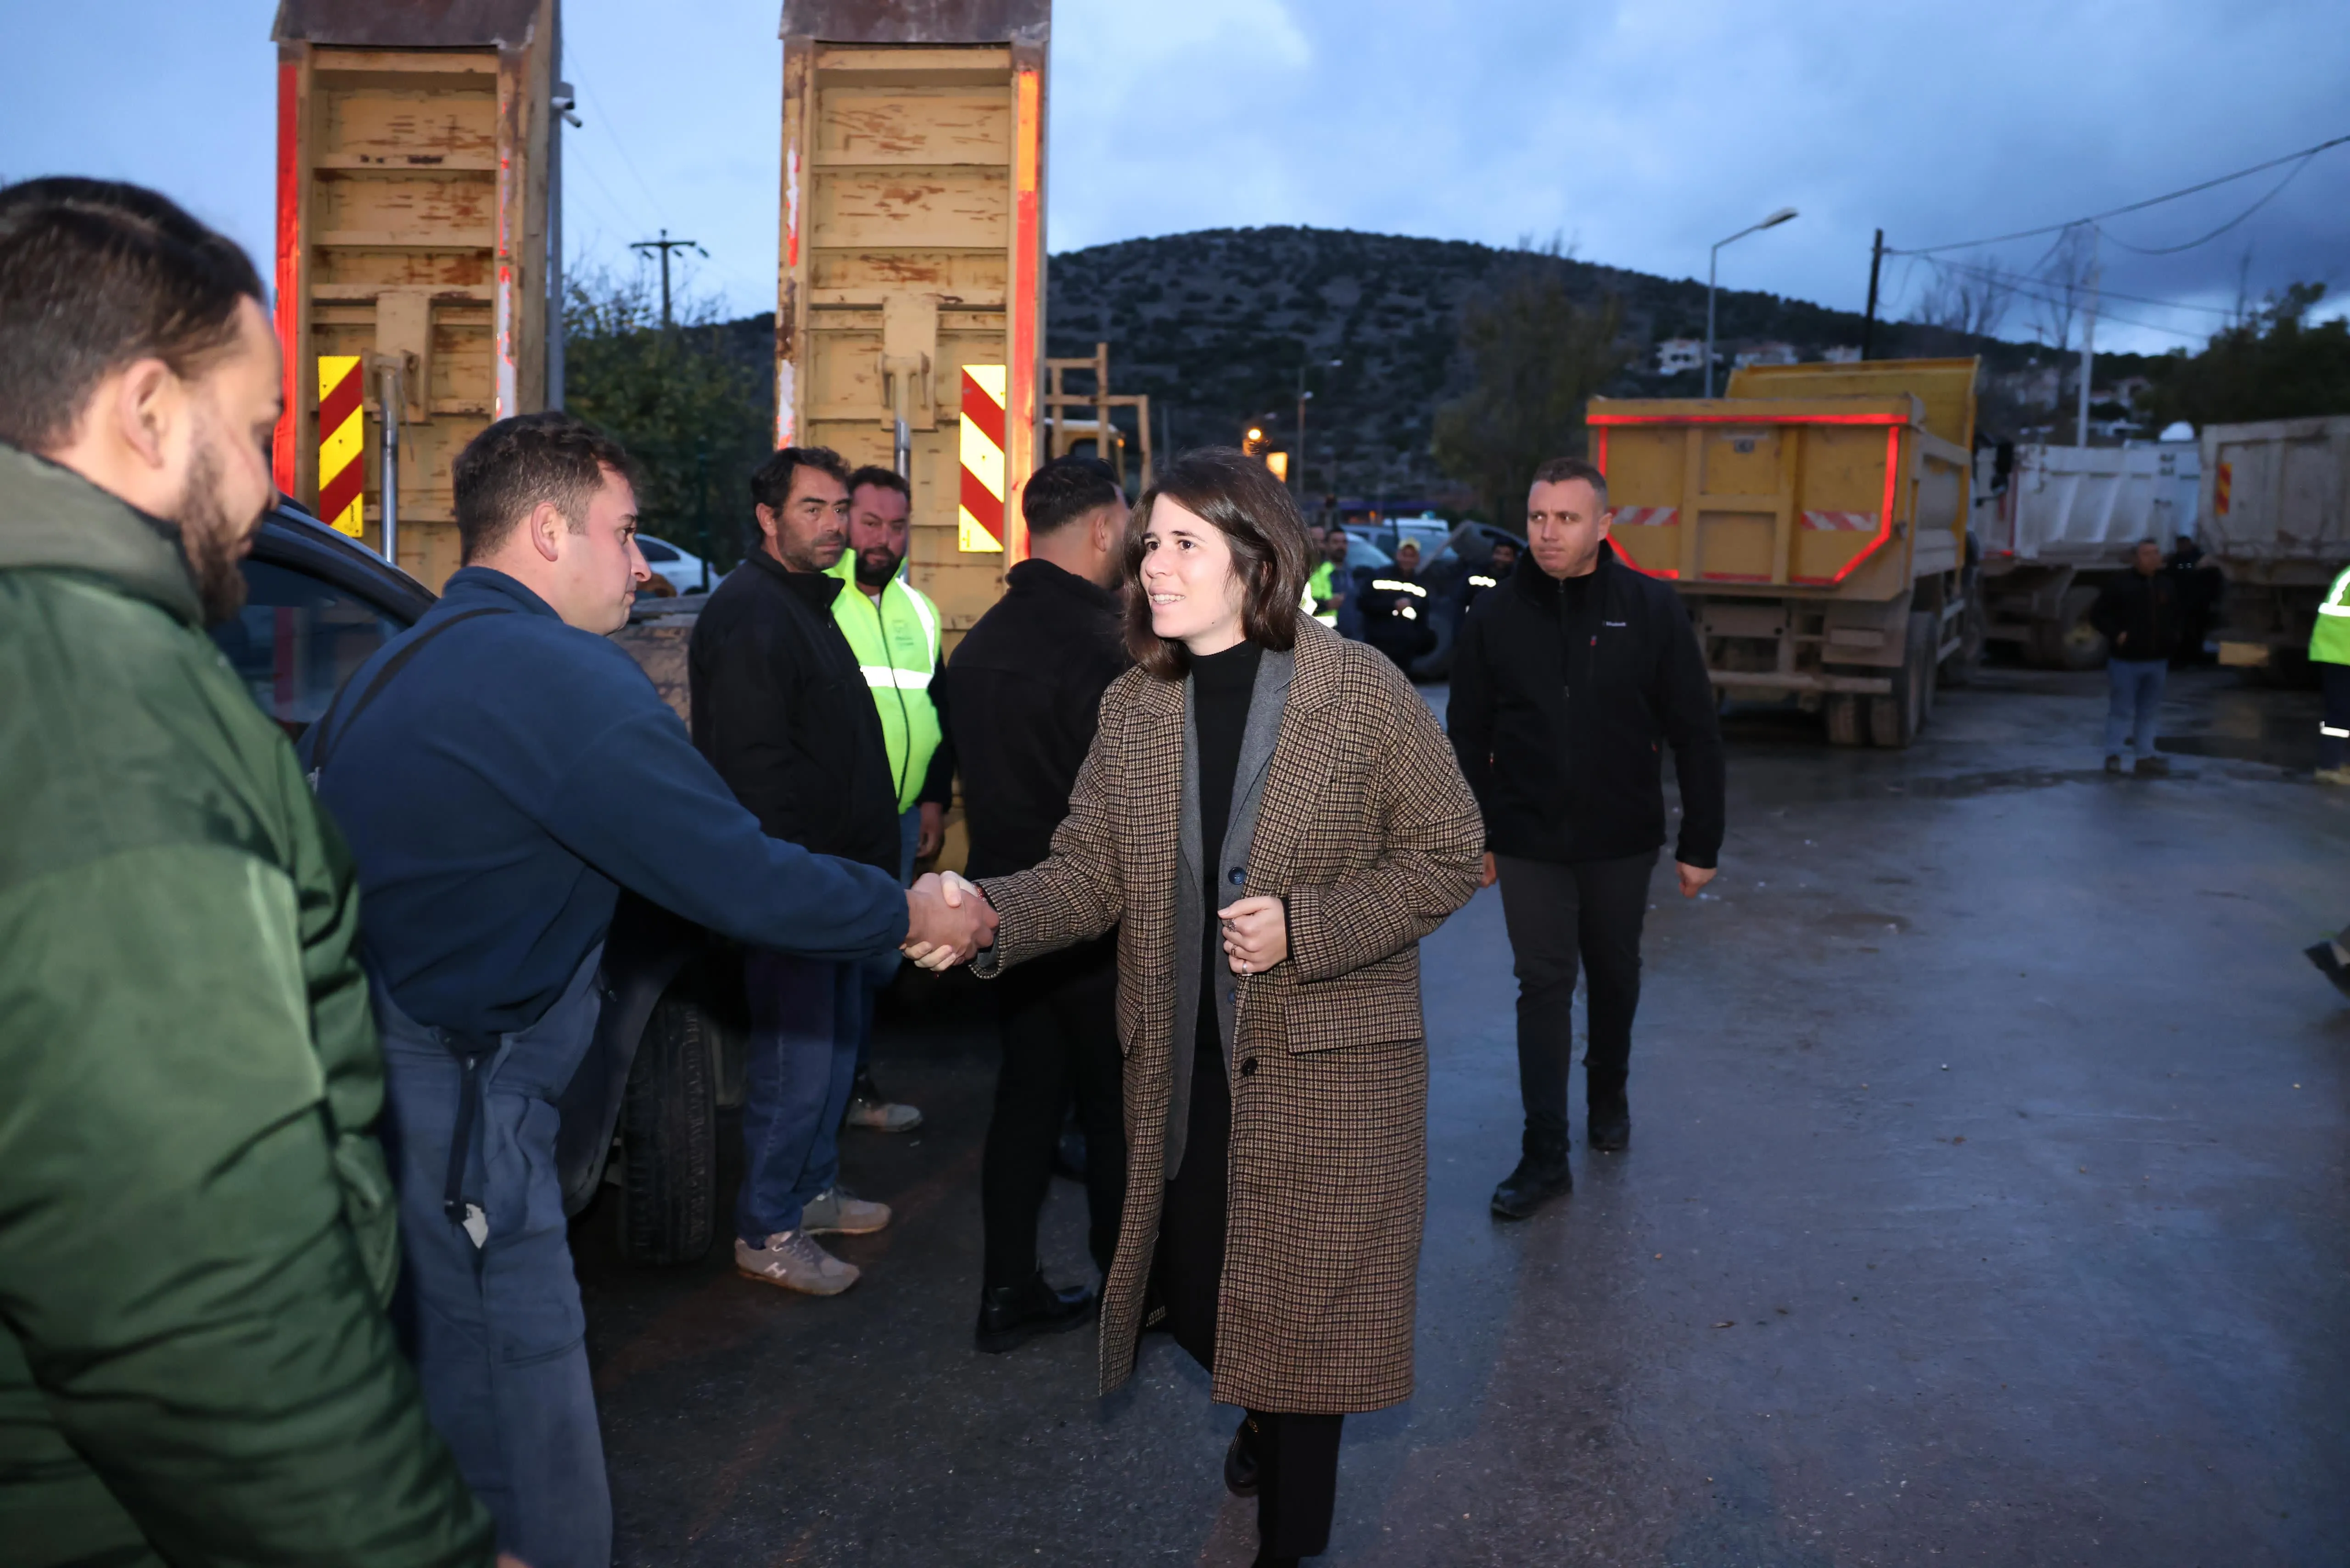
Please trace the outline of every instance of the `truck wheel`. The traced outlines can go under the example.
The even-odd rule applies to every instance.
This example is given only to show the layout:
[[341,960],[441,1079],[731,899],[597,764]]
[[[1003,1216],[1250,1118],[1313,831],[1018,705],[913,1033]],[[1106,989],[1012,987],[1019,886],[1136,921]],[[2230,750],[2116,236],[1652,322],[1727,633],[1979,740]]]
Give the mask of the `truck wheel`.
[[696,1006],[680,998],[667,997],[655,1008],[640,1040],[627,1087],[620,1123],[624,1149],[619,1243],[624,1259],[641,1267],[698,1262],[707,1252],[713,1239],[717,1196],[716,1116],[708,1024]]
[[1896,749],[1908,747],[1924,726],[1932,680],[1938,624],[1932,611],[1920,611],[1909,616],[1904,662],[1894,676],[1894,691],[1868,699],[1868,721],[1871,741],[1879,747]]
[[2088,618],[2099,594],[2095,587],[2075,587],[2065,594],[2059,618],[2048,634],[2047,642],[2053,666],[2068,670],[2085,670],[2102,668],[2107,658],[2106,639],[2091,624]]
[[1860,697],[1851,692],[1831,692],[1825,697],[1822,707],[1828,742],[1834,746],[1858,746],[1864,742]]

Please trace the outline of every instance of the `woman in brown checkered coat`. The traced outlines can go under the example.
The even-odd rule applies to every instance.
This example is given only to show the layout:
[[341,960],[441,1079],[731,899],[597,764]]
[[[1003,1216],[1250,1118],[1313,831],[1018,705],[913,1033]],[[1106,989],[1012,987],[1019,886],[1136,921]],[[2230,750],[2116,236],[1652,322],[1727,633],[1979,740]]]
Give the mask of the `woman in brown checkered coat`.
[[1128,535],[1128,640],[1141,666],[1112,685],[1051,857],[1030,871],[983,884],[1000,921],[983,974],[1118,928],[1129,1193],[1102,1310],[1099,1355],[1105,1393],[1129,1376],[1142,1330],[1160,1321],[1211,1374],[1214,1398],[1249,1410],[1226,1460],[1227,1483],[1260,1497],[1261,1563],[1322,1552],[1331,1519],[1341,1416],[1390,1406],[1411,1395],[1416,1268],[1424,1205],[1427,1064],[1416,945],[1475,891],[1483,841],[1480,814],[1431,712],[1389,661],[1300,613],[1307,545],[1289,493],[1258,462],[1229,449],[1186,454],[1140,502]]

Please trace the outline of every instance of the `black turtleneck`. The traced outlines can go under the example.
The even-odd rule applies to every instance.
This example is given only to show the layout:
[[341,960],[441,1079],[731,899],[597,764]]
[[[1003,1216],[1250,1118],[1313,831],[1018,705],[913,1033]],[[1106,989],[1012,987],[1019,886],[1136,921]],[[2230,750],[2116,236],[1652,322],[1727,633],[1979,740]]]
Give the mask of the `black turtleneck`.
[[1231,983],[1216,912],[1240,892],[1229,885],[1221,863],[1224,838],[1230,824],[1238,763],[1261,655],[1260,646],[1245,640],[1220,653],[1191,658],[1194,724],[1198,738],[1205,916],[1201,983],[1196,1035],[1195,1071],[1222,1080],[1223,1056],[1215,998],[1218,985]]

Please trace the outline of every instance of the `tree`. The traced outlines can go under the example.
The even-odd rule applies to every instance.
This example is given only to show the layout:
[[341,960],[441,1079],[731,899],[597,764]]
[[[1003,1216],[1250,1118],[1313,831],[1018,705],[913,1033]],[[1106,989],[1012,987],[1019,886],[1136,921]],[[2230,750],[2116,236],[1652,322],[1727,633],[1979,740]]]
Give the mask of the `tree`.
[[676,327],[662,328],[657,287],[643,278],[625,282],[604,270],[573,273],[566,305],[567,409],[607,430],[625,445],[642,469],[639,500],[640,532],[672,540],[707,556],[722,571],[740,558],[746,528],[748,476],[771,449],[772,389],[753,362],[730,348],[730,327],[718,321],[714,301],[689,297],[675,313]]
[[1994,337],[2012,302],[2013,286],[1989,269],[1953,265],[1938,267],[1911,317],[1916,322],[1973,337]]
[[1441,468],[1473,489],[1488,514],[1513,529],[1522,526],[1526,493],[1533,471],[1546,458],[1582,452],[1586,446],[1585,409],[1590,398],[1627,363],[1631,353],[1620,342],[1622,307],[1617,296],[1604,295],[1596,308],[1586,308],[1570,298],[1561,249],[1555,243],[1499,263],[1484,292],[1462,308],[1458,341],[1474,376],[1470,391],[1437,410],[1431,451]]
[[2306,316],[2324,296],[2324,285],[2298,283],[2269,296],[2264,306],[2213,336],[2202,352],[2190,356],[2179,349],[2155,365],[2146,409],[2156,428],[2181,419],[2197,426],[2305,416],[2350,413],[2350,322],[2337,318],[2312,325]]

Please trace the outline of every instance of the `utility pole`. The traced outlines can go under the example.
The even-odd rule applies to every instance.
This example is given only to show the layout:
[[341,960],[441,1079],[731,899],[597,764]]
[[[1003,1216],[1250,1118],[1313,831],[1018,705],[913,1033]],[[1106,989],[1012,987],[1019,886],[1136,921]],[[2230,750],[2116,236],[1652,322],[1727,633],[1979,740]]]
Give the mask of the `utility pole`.
[[1866,361],[1873,357],[1873,342],[1879,296],[1879,281],[1884,247],[1882,228],[1875,230],[1861,354],[1862,360]]
[[[1296,490],[1302,512],[1305,493],[1305,471],[1306,463],[1306,404],[1315,394],[1305,386],[1309,366],[1302,363],[1297,371],[1298,387],[1295,446],[1297,457]],[[1339,368],[1343,363],[1342,359],[1333,358],[1326,361],[1326,368]]]
[[1798,216],[1795,209],[1787,207],[1777,210],[1763,220],[1716,243],[1711,249],[1707,291],[1707,323],[1703,372],[1703,396],[1710,400],[1713,394],[1713,370],[1715,334],[1715,302],[1719,251],[1726,245],[1749,234],[1783,223]]
[[2101,286],[2101,261],[2098,254],[2100,232],[2092,226],[2092,252],[2081,358],[2076,445],[2085,449],[2089,443],[2089,426],[2094,353],[2094,338]]
[[672,326],[671,269],[671,254],[673,250],[691,249],[706,259],[709,254],[692,240],[671,240],[663,227],[657,241],[633,242],[629,248],[641,251],[657,250],[660,254],[661,282],[662,325],[665,330]]
[[562,79],[561,7],[559,2],[553,8],[552,73],[556,79],[551,99],[548,145],[549,213],[548,232],[546,325],[546,407],[560,410],[566,401],[567,341],[564,317],[565,293],[563,240],[564,188],[562,168],[563,123],[576,126],[583,124],[576,113],[576,94],[570,83]]

